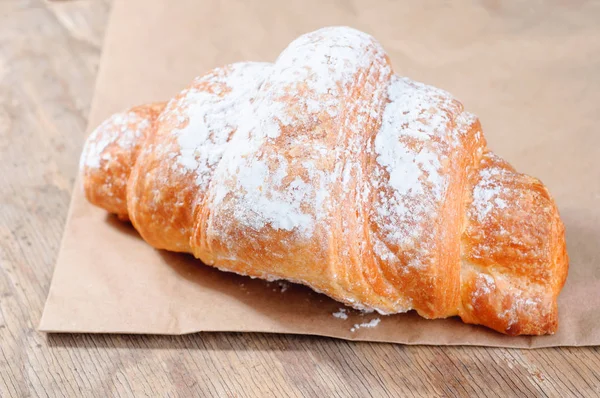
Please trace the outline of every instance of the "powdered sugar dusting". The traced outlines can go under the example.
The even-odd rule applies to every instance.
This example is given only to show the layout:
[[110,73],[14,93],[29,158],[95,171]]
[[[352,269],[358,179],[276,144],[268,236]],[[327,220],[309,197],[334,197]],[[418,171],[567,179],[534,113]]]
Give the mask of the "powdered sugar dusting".
[[519,318],[525,314],[538,314],[547,311],[547,306],[543,305],[544,289],[543,285],[532,284],[528,281],[513,275],[509,276],[501,274],[497,274],[493,275],[485,273],[479,273],[475,283],[477,287],[471,294],[471,305],[475,304],[476,301],[482,299],[492,301],[501,300],[503,304],[510,303],[506,309],[498,314],[499,319],[503,319],[507,322],[506,327],[509,328],[514,324],[519,323]]
[[[482,223],[489,215],[492,210],[496,208],[501,210],[507,207],[506,201],[502,197],[507,193],[501,178],[510,172],[504,168],[497,166],[491,167],[483,167],[479,173],[479,180],[473,189],[473,203],[469,210],[472,217]],[[490,157],[494,157],[493,153],[488,153],[484,156]]]
[[302,36],[290,44],[281,54],[253,103],[242,112],[243,122],[235,133],[223,156],[222,166],[216,169],[212,188],[212,207],[225,206],[239,224],[258,230],[268,226],[275,229],[293,232],[307,238],[311,236],[317,224],[328,215],[322,204],[328,199],[332,184],[336,183],[341,170],[329,170],[321,160],[332,151],[323,144],[327,142],[323,137],[334,131],[323,131],[324,127],[339,125],[338,116],[361,68],[367,68],[373,60],[372,52],[382,52],[370,36],[349,28],[326,28]]
[[[441,90],[411,81],[410,79],[394,76],[388,88],[389,103],[385,108],[381,127],[374,141],[377,166],[374,171],[374,185],[372,189],[376,194],[372,216],[380,228],[381,239],[374,242],[374,253],[384,261],[391,261],[396,255],[391,247],[409,249],[418,239],[421,244],[427,243],[422,240],[424,232],[421,225],[426,218],[434,218],[447,190],[447,179],[440,175],[442,160],[457,143],[449,127],[450,120],[449,115],[444,109],[449,109],[456,113],[460,112],[459,104],[455,102],[449,94]],[[424,265],[416,254],[408,265],[417,268]]]
[[262,160],[257,160],[236,171],[239,186],[243,191],[245,198],[244,212],[259,216],[246,220],[246,224],[258,230],[268,221],[272,228],[291,231],[295,228],[302,232],[307,233],[313,228],[313,219],[302,210],[302,205],[314,189],[300,178],[296,178],[287,185],[287,189],[283,189],[283,175],[287,176],[287,160],[280,156],[278,171],[271,172],[267,163]]
[[518,322],[520,314],[533,313],[539,313],[541,309],[540,302],[537,298],[535,299],[524,297],[523,292],[521,291],[515,291],[516,295],[513,299],[512,305],[498,315],[498,317],[507,321],[507,329]]
[[224,68],[217,69],[211,73],[196,80],[190,89],[178,98],[176,106],[183,117],[183,127],[173,130],[179,145],[179,151],[176,155],[176,162],[173,167],[185,173],[193,173],[199,189],[204,191],[210,182],[213,170],[220,160],[232,135],[245,120],[243,110],[247,108],[256,95],[260,86],[270,72],[272,65],[267,63],[245,62],[230,65]]
[[478,279],[479,279],[477,284],[478,288],[474,291],[473,295],[476,297],[489,295],[493,291],[496,289],[496,284],[494,279],[491,275],[482,273],[478,275]]
[[118,113],[105,120],[100,126],[95,129],[87,140],[80,162],[80,169],[87,167],[96,169],[101,167],[102,161],[111,161],[110,154],[104,151],[111,145],[117,145],[120,149],[128,150],[137,144],[142,135],[144,130],[150,126],[150,121],[132,111],[130,112]]

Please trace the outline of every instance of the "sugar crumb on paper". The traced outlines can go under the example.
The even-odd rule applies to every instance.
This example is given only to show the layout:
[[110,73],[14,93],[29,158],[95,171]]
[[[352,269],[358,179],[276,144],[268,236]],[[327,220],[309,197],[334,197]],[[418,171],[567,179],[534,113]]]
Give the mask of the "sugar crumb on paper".
[[340,309],[336,312],[332,313],[332,317],[333,316],[336,318],[345,320],[348,319],[347,310],[344,308],[338,308]]
[[355,324],[350,330],[352,332],[354,332],[360,328],[373,328],[377,326],[380,322],[381,321],[380,318],[375,318],[368,322],[359,324]]
[[289,288],[289,284],[288,283],[283,281],[279,281],[278,284],[280,288],[280,292],[283,293]]

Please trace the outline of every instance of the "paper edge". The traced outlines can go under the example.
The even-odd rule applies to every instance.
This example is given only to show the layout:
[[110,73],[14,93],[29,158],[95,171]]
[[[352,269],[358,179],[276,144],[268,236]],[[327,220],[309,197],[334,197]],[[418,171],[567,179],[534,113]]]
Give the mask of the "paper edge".
[[[74,207],[74,199],[78,189],[81,187],[81,174],[77,168],[74,182],[71,188],[69,203],[66,217],[62,227],[62,234],[57,255],[53,265],[52,274],[41,315],[36,328],[37,332],[45,332],[47,328],[44,325],[46,316],[49,299],[53,292],[54,281],[56,276],[56,269],[64,253],[64,249],[66,242],[66,228],[70,223],[73,217]],[[112,34],[116,11],[121,3],[119,0],[114,0],[109,14],[105,32],[103,36],[98,69],[92,90],[92,98],[89,112],[88,112],[83,145],[88,137],[91,126],[92,115],[97,112],[98,97],[97,93],[99,84],[105,71],[107,60],[105,56],[105,47],[108,39]]]
[[[54,280],[56,276],[56,269],[64,253],[66,238],[66,226],[70,224],[74,211],[74,199],[81,184],[81,174],[77,171],[70,195],[69,205],[66,218],[63,224],[63,230],[57,256],[55,260],[46,298],[36,331],[41,333],[52,334],[79,334],[100,335],[104,334],[113,335],[125,335],[132,336],[136,335],[159,336],[180,336],[203,333],[237,333],[274,334],[300,336],[310,336],[330,338],[346,341],[350,341],[418,346],[425,346],[442,347],[447,346],[456,347],[460,346],[471,347],[483,347],[513,349],[525,349],[529,350],[562,347],[598,347],[600,344],[557,343],[533,346],[531,342],[535,339],[545,338],[550,336],[523,336],[529,338],[530,344],[511,346],[492,343],[445,342],[441,343],[394,341],[386,339],[360,338],[350,338],[323,333],[309,333],[260,330],[230,330],[226,328],[218,330],[199,330],[195,329],[183,331],[177,333],[137,332],[124,330],[116,331],[96,331],[57,329],[46,327],[47,322],[46,316],[49,299],[53,292]],[[98,90],[99,84],[103,79],[106,68],[107,59],[105,51],[105,47],[112,37],[115,20],[114,16],[123,3],[119,0],[114,0],[109,15],[103,39],[98,70],[93,87],[93,94],[87,121],[85,138],[89,135],[91,124],[97,111],[99,101]]]

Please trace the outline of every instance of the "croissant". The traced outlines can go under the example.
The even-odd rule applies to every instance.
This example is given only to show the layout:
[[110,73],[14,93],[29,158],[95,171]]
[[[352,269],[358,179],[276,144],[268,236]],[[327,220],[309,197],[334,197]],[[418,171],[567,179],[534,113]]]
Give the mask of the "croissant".
[[92,133],[85,144],[80,165],[84,190],[88,201],[130,221],[143,238],[155,248],[187,253],[222,270],[270,280],[283,279],[308,286],[354,308],[392,314],[414,310],[427,319],[457,316],[467,323],[484,325],[505,334],[551,334],[557,330],[557,297],[565,281],[568,267],[564,228],[553,200],[540,180],[523,175],[488,149],[477,117],[463,110],[463,105],[446,92],[394,74],[388,57],[378,42],[365,33],[346,27],[332,27],[305,34],[291,43],[273,63],[245,62],[223,66],[193,80],[192,85],[167,102],[139,106],[110,117]]

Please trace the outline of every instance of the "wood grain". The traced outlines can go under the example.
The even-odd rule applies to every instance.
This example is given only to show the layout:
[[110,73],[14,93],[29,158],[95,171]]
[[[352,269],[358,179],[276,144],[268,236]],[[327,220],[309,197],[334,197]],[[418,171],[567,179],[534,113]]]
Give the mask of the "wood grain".
[[226,333],[169,337],[108,335],[46,335],[36,331],[58,250],[82,143],[101,49],[101,43],[110,8],[110,0],[85,0],[48,3],[41,0],[2,0],[0,7],[0,397],[54,396],[241,396],[450,396],[600,396],[600,348],[565,348],[526,350],[461,347],[408,346],[340,341],[322,337]]

